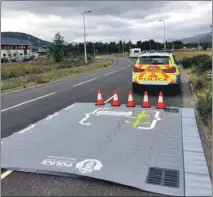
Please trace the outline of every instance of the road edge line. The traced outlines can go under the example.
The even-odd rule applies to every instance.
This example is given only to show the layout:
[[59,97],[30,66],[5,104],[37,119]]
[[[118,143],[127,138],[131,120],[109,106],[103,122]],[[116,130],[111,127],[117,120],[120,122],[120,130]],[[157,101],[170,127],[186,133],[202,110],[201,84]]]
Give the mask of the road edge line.
[[14,171],[8,170],[6,171],[2,174],[1,175],[1,180],[5,178],[13,172]]
[[[36,88],[37,87],[46,85],[54,83],[60,81],[69,79],[82,76],[90,73],[94,71],[94,72],[105,68],[107,67],[102,67],[104,68],[100,68],[96,70],[94,70],[84,73],[81,74],[68,77],[66,77],[52,81],[51,81],[47,83],[34,85],[24,88],[16,88],[8,90],[3,91],[3,93],[1,90],[1,95],[4,95],[2,96],[12,93],[14,93],[25,90],[32,88]],[[108,68],[116,65],[117,63],[117,62],[115,59],[114,62],[115,60],[114,64],[111,65],[106,68]]]
[[41,99],[52,95],[56,93],[57,92],[52,92],[52,93],[44,95],[44,96],[39,97],[32,99],[28,101],[26,101],[16,105],[3,109],[0,111],[2,112],[15,108],[28,103]]

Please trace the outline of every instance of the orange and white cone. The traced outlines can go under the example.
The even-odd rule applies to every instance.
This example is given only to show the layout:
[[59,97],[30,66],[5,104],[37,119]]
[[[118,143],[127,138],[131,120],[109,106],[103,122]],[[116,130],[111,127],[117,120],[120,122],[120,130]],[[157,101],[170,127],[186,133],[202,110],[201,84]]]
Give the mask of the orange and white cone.
[[146,90],[144,93],[144,98],[143,102],[141,106],[145,108],[150,108],[151,107],[150,103],[148,99],[148,93]]
[[160,109],[164,109],[165,108],[165,104],[163,100],[163,93],[161,92],[160,91],[159,96],[158,102],[156,108]]
[[133,99],[133,94],[131,90],[129,92],[128,100],[127,107],[135,107],[136,105]]
[[111,105],[114,106],[120,106],[120,102],[118,98],[118,91],[116,90],[114,90],[114,95],[113,100]]
[[104,105],[104,101],[102,97],[102,91],[100,90],[98,90],[97,100],[96,105]]

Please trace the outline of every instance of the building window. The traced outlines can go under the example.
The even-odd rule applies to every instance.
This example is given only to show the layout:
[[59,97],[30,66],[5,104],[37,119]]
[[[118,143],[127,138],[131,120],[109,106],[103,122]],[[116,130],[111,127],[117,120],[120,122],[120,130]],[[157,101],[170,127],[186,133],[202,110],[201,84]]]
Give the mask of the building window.
[[4,58],[6,55],[7,54],[3,54]]
[[16,57],[16,54],[14,52],[13,56]]
[[20,53],[20,55],[23,55],[23,53]]

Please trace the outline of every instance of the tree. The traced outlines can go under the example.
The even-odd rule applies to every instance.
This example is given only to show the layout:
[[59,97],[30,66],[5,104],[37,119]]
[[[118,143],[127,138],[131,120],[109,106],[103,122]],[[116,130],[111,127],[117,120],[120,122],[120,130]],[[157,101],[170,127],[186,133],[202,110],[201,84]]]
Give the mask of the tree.
[[61,62],[63,60],[64,56],[64,48],[63,44],[64,42],[64,38],[60,35],[59,31],[58,33],[56,33],[54,38],[53,40],[54,44],[53,45],[50,49],[51,54],[55,62]]

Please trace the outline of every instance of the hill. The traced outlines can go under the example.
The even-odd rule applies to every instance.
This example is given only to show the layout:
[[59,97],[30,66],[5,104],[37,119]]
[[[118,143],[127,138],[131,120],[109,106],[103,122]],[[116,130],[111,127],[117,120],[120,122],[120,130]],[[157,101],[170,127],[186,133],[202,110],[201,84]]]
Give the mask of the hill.
[[1,37],[12,38],[20,39],[25,40],[27,40],[31,42],[31,44],[32,42],[34,46],[50,46],[52,43],[38,38],[29,34],[18,32],[1,32]]
[[[197,43],[202,42],[200,43],[207,42],[212,42],[212,36],[211,32],[206,33],[200,34],[185,38],[179,39],[177,40],[181,40],[184,44],[191,43]],[[168,42],[172,42],[176,40],[177,39],[173,39],[169,38],[167,40]]]
[[190,37],[182,39],[181,41],[184,43],[197,43],[202,42],[200,43],[205,42],[212,42],[212,37],[211,32],[207,32],[209,33],[200,34]]

